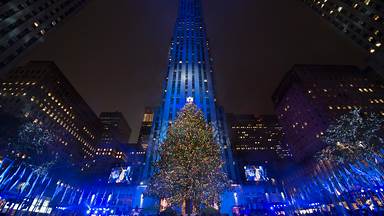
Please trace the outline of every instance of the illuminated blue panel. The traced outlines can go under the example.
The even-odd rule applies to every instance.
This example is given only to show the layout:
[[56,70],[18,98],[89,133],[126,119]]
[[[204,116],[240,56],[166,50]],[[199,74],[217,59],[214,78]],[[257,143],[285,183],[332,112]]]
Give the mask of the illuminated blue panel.
[[207,121],[211,123],[215,129],[215,138],[221,145],[223,154],[223,158],[227,163],[226,169],[233,179],[233,165],[230,145],[225,132],[224,119],[224,115],[222,111],[216,103],[214,87],[212,61],[209,51],[209,44],[206,35],[206,30],[202,15],[201,0],[179,0],[179,10],[169,51],[167,73],[164,82],[162,98],[162,104],[155,114],[155,119],[152,134],[152,142],[148,147],[146,166],[144,172],[144,178],[148,178],[151,174],[151,161],[157,160],[156,150],[161,143],[165,140],[168,127],[175,119],[179,110],[185,105],[187,98],[191,97],[196,105],[202,110]]

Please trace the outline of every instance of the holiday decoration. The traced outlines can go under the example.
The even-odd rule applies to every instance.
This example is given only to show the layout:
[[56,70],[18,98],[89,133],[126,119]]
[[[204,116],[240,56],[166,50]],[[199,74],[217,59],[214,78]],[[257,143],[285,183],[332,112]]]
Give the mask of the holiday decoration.
[[335,123],[330,126],[325,133],[323,139],[327,145],[319,154],[317,158],[324,161],[332,162],[336,164],[353,163],[371,158],[374,155],[381,155],[381,150],[383,141],[379,132],[382,128],[384,120],[373,114],[363,116],[358,108],[338,118]]
[[47,145],[48,145],[53,142],[54,139],[51,133],[47,130],[46,130],[39,125],[37,124],[28,122],[24,124],[19,128],[18,133],[18,137],[17,141],[18,145],[15,145],[15,150],[19,150],[20,152],[27,153],[42,154]]
[[230,182],[223,170],[223,163],[221,156],[220,146],[214,142],[212,127],[206,123],[202,112],[196,106],[193,101],[189,101],[180,112],[175,122],[169,127],[166,140],[160,147],[159,152],[160,157],[155,166],[156,170],[154,175],[151,179],[147,190],[147,194],[165,200],[172,206],[182,206],[184,210],[193,207],[195,212],[199,210],[202,205],[207,206],[213,206],[220,202],[220,194],[229,187]]
[[33,168],[38,173],[42,174],[46,174],[55,164],[57,162],[58,156],[57,152],[52,149],[52,145],[55,141],[54,135],[49,131],[45,129],[40,125],[35,123],[27,122],[20,126],[17,132],[17,137],[13,141],[9,143],[9,148],[11,151],[11,156],[23,161],[27,161]]

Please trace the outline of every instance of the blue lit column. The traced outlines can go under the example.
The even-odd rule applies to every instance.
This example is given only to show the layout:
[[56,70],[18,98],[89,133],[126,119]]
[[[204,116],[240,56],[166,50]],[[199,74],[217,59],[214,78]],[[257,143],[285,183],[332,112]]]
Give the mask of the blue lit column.
[[179,110],[184,106],[188,97],[192,97],[195,103],[203,112],[207,121],[211,123],[215,130],[215,138],[222,148],[223,158],[226,162],[226,169],[230,177],[234,179],[234,172],[231,147],[225,133],[224,126],[225,124],[222,111],[217,107],[214,88],[212,60],[210,56],[209,44],[206,35],[206,31],[202,15],[202,5],[201,0],[179,0],[179,10],[169,51],[167,73],[165,78],[162,96],[162,104],[156,113],[153,127],[151,142],[147,152],[147,157],[146,166],[144,172],[144,179],[148,178],[152,174],[151,166],[151,162],[157,160],[156,150],[161,143],[165,140],[168,127],[175,119]]

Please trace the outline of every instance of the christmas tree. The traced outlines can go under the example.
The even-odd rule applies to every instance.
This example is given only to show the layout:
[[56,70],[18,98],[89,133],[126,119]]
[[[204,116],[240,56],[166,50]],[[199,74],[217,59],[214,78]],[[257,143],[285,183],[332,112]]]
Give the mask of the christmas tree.
[[10,157],[17,159],[21,159],[31,165],[35,167],[36,171],[42,173],[46,173],[51,167],[55,165],[57,158],[59,154],[52,147],[55,141],[54,136],[52,132],[44,128],[40,125],[36,123],[29,122],[25,122],[18,128],[16,137],[13,141],[9,143]]
[[183,107],[174,123],[169,127],[166,139],[159,149],[160,158],[155,164],[156,171],[151,179],[147,190],[147,194],[166,201],[171,206],[181,206],[185,208],[192,206],[195,212],[199,210],[202,204],[207,207],[218,205],[220,201],[220,194],[229,187],[230,182],[227,176],[223,170],[223,164],[220,147],[214,140],[213,129],[205,120],[202,112],[190,101]]
[[355,109],[337,119],[335,123],[329,126],[322,138],[327,145],[318,155],[318,159],[324,161],[328,161],[335,164],[354,163],[354,162],[366,160],[375,155],[382,157],[381,150],[383,141],[381,137],[383,120],[374,114],[366,115],[362,115],[360,109]]

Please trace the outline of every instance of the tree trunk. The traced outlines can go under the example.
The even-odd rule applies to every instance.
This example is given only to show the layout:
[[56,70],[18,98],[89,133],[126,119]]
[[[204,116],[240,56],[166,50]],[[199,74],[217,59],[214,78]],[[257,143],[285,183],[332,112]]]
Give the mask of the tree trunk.
[[186,199],[183,201],[182,208],[182,214],[185,215],[186,215],[190,216],[193,212],[192,202],[191,199]]
[[199,202],[195,200],[194,199],[192,206],[193,204],[192,209],[193,207],[193,213],[197,215],[200,213]]

